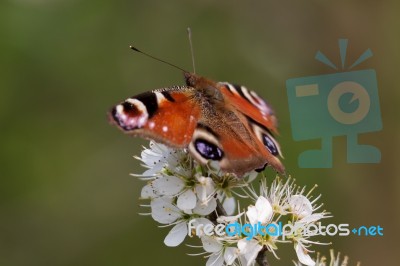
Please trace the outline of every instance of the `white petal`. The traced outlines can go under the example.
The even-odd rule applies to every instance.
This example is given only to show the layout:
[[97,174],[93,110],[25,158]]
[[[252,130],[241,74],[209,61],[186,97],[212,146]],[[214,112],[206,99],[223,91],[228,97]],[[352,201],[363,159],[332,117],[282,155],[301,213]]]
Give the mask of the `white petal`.
[[265,197],[261,196],[257,199],[255,206],[249,206],[247,211],[246,214],[251,224],[255,224],[259,222],[263,224],[267,223],[271,218],[273,214],[273,210],[271,204]]
[[208,165],[210,169],[210,171],[217,173],[221,172],[220,171],[220,165],[218,161],[210,160],[209,162],[208,160]]
[[232,265],[233,263],[236,259],[238,255],[238,249],[234,247],[227,247],[225,250],[224,255],[224,259],[227,265]]
[[300,220],[295,223],[312,223],[317,221],[325,217],[324,216],[324,215],[320,213],[315,213],[317,214],[312,214],[303,218]]
[[295,250],[297,254],[297,256],[300,262],[305,265],[310,266],[314,266],[315,264],[315,263],[308,254],[305,253],[305,249],[303,248],[301,244],[297,243],[295,245]]
[[270,203],[265,197],[261,196],[260,196],[257,201],[255,207],[257,208],[258,216],[258,222],[265,223],[269,221],[273,214],[273,209]]
[[194,224],[198,225],[199,224],[205,224],[203,225],[209,224],[213,224],[211,221],[206,218],[196,218]]
[[148,199],[157,197],[157,194],[156,194],[154,189],[152,185],[150,184],[148,184],[144,186],[141,191],[141,198],[144,199]]
[[194,193],[191,189],[188,189],[178,197],[177,202],[177,207],[181,209],[182,210],[189,210],[195,208],[197,199],[195,194]]
[[250,240],[242,239],[238,241],[238,246],[240,254],[243,256],[246,262],[246,265],[251,265],[255,260],[259,252],[262,248],[262,247],[256,240],[252,239]]
[[222,205],[228,215],[232,215],[235,211],[236,207],[236,199],[233,197],[226,197]]
[[241,213],[235,216],[220,216],[217,218],[217,222],[220,223],[230,223],[238,220],[243,214],[244,213]]
[[205,187],[201,185],[196,185],[195,188],[197,197],[198,197],[201,202],[202,202],[206,201],[207,197],[207,191]]
[[209,220],[205,218],[196,218],[193,223],[193,225],[196,229],[196,231],[192,233],[196,235],[199,237],[201,237],[205,235],[204,230],[203,231],[204,226],[208,225],[208,224],[213,226],[214,228],[214,224]]
[[167,147],[161,144],[156,144],[152,142],[150,144],[150,148],[146,149],[142,151],[140,160],[146,165],[143,165],[149,169],[143,173],[143,176],[151,176],[161,171],[163,167],[166,163],[164,154],[168,149]]
[[144,149],[141,153],[141,160],[149,167],[151,167],[155,165],[161,160],[162,156],[162,154],[151,150],[151,146],[150,144],[150,149]]
[[142,175],[144,177],[150,177],[154,176],[159,173],[162,169],[162,165],[161,167],[153,167],[145,171]]
[[171,199],[164,197],[160,197],[162,198],[156,198],[151,201],[151,210],[152,218],[156,221],[163,224],[169,224],[175,221],[179,218],[181,217],[181,213],[179,209],[171,203]]
[[256,179],[259,173],[255,171],[251,171],[253,172],[248,173],[248,178],[247,176],[248,180],[247,178],[247,183],[251,183],[254,179]]
[[202,236],[201,239],[203,246],[204,250],[208,252],[213,253],[220,251],[223,247],[223,245],[218,241],[214,238],[209,236]]
[[289,201],[289,205],[291,208],[293,213],[295,213],[300,219],[304,217],[308,216],[312,214],[312,205],[311,203],[305,196],[301,195],[294,195],[290,197]]
[[170,196],[174,196],[180,192],[185,186],[184,182],[179,178],[174,176],[164,176],[153,181],[153,185],[156,191],[161,195]]
[[204,201],[213,193],[215,189],[214,188],[215,185],[212,179],[208,177],[200,176],[201,177],[196,177],[196,178],[199,183],[199,184],[196,185],[196,193],[200,201]]
[[192,210],[190,209],[186,209],[182,211],[186,214],[191,214],[189,215],[193,214]]
[[174,247],[177,246],[183,242],[188,233],[187,228],[187,224],[184,222],[182,222],[175,225],[168,234],[164,240],[165,245],[170,247]]
[[166,160],[168,164],[168,168],[174,170],[178,167],[181,161],[183,161],[187,154],[185,151],[181,150],[177,150],[171,149],[166,156]]
[[221,253],[215,253],[217,254],[212,254],[209,258],[206,263],[206,266],[222,266],[224,261],[224,259]]
[[247,211],[246,214],[249,220],[250,224],[256,224],[258,220],[258,214],[257,210],[255,206],[249,206]]
[[209,200],[208,203],[205,204],[205,203],[198,202],[196,206],[193,210],[194,213],[201,215],[207,215],[214,211],[215,210],[217,205],[216,200],[217,199],[213,198]]

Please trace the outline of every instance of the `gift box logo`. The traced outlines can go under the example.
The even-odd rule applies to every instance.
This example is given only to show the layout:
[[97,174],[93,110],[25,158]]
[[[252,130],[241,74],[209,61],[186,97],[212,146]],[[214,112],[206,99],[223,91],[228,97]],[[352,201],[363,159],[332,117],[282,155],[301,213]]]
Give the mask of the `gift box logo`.
[[[372,56],[371,49],[366,50],[350,67],[346,68],[346,61],[347,39],[339,39],[339,44],[341,63],[341,67],[344,72],[322,75],[289,79],[286,83],[291,120],[292,133],[294,140],[298,141],[314,139],[321,139],[321,150],[308,150],[301,153],[298,159],[299,166],[303,168],[332,168],[332,137],[347,135],[347,163],[378,163],[381,159],[381,152],[375,146],[358,144],[358,134],[382,130],[382,124],[376,75],[375,70],[371,69],[354,71],[350,70]],[[337,66],[330,61],[324,54],[318,51],[315,58],[334,69],[338,70]]]

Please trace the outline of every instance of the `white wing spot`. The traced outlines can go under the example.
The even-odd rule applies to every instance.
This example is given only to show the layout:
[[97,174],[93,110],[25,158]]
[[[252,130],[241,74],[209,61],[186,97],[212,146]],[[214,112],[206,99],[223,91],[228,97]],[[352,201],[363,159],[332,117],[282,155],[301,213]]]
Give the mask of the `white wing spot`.
[[124,109],[122,105],[118,105],[116,108],[116,110],[118,113],[122,113]]
[[162,93],[158,92],[154,92],[156,96],[158,105],[160,105],[165,99],[164,95]]
[[163,126],[162,129],[163,132],[167,132],[168,131],[168,127],[167,126]]

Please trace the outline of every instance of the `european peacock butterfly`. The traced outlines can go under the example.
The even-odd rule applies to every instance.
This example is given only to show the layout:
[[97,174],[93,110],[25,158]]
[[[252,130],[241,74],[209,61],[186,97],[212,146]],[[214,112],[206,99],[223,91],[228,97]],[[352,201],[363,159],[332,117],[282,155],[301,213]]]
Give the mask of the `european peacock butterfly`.
[[[250,171],[263,169],[270,164],[277,172],[284,173],[284,167],[278,158],[281,154],[279,145],[272,134],[277,132],[277,120],[271,107],[254,92],[249,90],[245,87],[224,82],[216,82],[178,68],[183,71],[186,85],[159,89],[143,93],[130,98],[112,108],[110,112],[110,120],[128,134],[154,140],[174,148],[187,148],[190,153],[199,163],[204,164],[209,160],[217,161],[222,171],[234,174],[239,177]],[[131,46],[134,51],[145,53]]]

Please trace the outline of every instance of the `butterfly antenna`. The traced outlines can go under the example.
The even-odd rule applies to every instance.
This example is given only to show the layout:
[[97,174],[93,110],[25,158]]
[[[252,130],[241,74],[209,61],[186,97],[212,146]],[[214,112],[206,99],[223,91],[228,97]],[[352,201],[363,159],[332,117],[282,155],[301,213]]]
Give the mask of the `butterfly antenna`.
[[191,29],[189,26],[187,29],[189,41],[191,54],[193,69],[193,73],[196,73],[195,69],[195,65],[194,54],[192,40],[192,34]]
[[140,50],[137,48],[131,45],[130,48],[131,49],[134,51],[135,51],[151,58],[156,60],[157,61],[164,63],[180,70],[186,73],[189,72],[173,64],[159,58],[153,56]]

